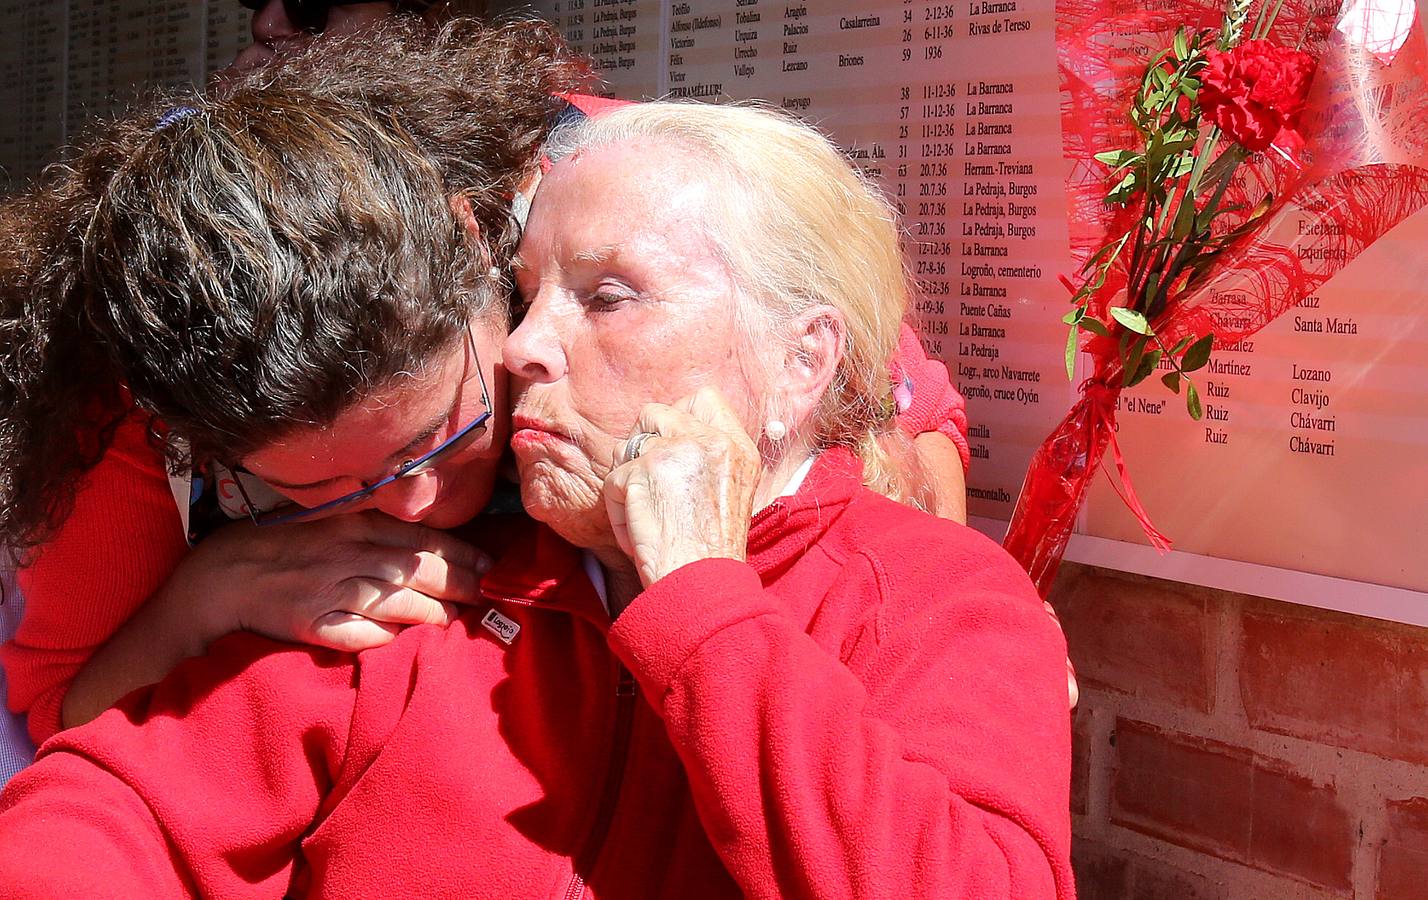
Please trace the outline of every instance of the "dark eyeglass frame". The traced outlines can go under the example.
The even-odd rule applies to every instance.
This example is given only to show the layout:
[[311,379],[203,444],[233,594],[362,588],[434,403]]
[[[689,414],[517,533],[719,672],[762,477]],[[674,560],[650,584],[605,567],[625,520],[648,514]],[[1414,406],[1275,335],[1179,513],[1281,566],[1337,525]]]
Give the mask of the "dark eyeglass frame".
[[[369,0],[284,0],[283,5],[287,17],[297,27],[312,34],[320,33],[327,28],[330,7],[353,5]],[[239,0],[240,4],[245,8],[255,12],[260,11],[270,0]]]
[[[295,504],[286,505],[269,511],[258,512],[243,486],[243,476],[260,477],[233,466],[234,481],[251,521],[258,527],[292,523],[335,510],[367,498],[379,490],[397,481],[430,471],[444,460],[470,445],[485,428],[492,415],[490,398],[472,333],[467,329],[468,365],[474,361],[481,388],[481,397],[484,410],[478,417],[427,453],[403,463],[391,474],[365,487],[314,507],[301,507]],[[470,379],[468,370],[459,389],[463,392]]]

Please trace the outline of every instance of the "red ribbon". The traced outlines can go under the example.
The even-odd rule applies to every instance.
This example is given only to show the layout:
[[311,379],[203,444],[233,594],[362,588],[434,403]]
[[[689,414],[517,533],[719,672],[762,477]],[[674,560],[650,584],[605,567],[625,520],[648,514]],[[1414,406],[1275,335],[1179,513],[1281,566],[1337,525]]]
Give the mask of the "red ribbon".
[[1163,552],[1171,549],[1172,541],[1153,524],[1148,513],[1136,494],[1116,435],[1115,406],[1120,389],[1111,387],[1100,381],[1088,380],[1080,386],[1089,404],[1092,417],[1092,430],[1103,429],[1107,436],[1108,447],[1114,459],[1120,483],[1107,472],[1110,482],[1125,505],[1135,517],[1153,546]]

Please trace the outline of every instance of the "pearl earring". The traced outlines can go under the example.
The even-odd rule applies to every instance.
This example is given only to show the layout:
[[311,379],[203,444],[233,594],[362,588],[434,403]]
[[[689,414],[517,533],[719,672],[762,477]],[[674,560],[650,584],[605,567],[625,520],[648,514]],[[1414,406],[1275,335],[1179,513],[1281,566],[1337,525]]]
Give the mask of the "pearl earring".
[[774,442],[782,441],[787,435],[788,431],[787,426],[780,420],[776,419],[772,419],[765,424],[764,431],[765,436],[770,440]]

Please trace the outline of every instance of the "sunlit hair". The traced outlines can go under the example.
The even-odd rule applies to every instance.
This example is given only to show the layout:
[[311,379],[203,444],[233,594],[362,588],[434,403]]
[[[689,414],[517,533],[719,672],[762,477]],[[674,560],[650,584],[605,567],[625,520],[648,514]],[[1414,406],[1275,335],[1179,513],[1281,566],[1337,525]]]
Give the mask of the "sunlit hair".
[[909,298],[895,215],[884,195],[819,131],[780,111],[754,106],[661,102],[627,106],[557,131],[546,146],[548,155],[557,158],[615,143],[668,141],[699,164],[681,169],[681,178],[693,171],[715,183],[707,213],[709,235],[744,299],[740,320],[749,346],[767,345],[770,335],[787,337],[787,324],[803,311],[822,304],[838,309],[846,319],[846,337],[836,374],[810,423],[817,446],[851,446],[863,459],[867,485],[896,499],[911,499],[910,454],[892,423],[893,402],[888,372]]
[[[560,102],[551,95],[580,86],[585,73],[550,27],[529,22],[494,29],[457,21],[438,32],[409,19],[316,45],[306,54],[254,74],[219,95],[169,98],[122,120],[101,124],[66,164],[49,167],[35,187],[0,209],[0,445],[0,541],[16,549],[32,546],[67,514],[78,477],[98,459],[126,408],[122,392],[155,417],[172,463],[182,461],[181,440],[195,459],[236,461],[298,427],[325,426],[366,395],[442,359],[459,344],[473,315],[505,313],[506,289],[499,275],[518,237],[509,215],[510,199],[527,175]],[[457,193],[469,200],[481,239],[473,239],[449,200]]]

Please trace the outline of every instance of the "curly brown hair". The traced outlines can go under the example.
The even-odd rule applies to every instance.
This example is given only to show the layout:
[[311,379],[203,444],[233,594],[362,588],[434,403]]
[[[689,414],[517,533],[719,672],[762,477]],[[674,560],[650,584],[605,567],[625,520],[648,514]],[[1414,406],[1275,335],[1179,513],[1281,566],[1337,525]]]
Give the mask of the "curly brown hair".
[[[409,18],[358,35],[320,42],[303,55],[247,77],[219,96],[166,98],[135,115],[101,125],[70,162],[49,167],[36,186],[0,209],[0,504],[0,542],[25,551],[44,541],[69,512],[80,476],[97,462],[132,403],[155,417],[151,430],[174,465],[211,459],[235,460],[299,427],[327,425],[363,396],[456,344],[473,314],[505,308],[506,288],[500,275],[518,237],[508,207],[562,104],[554,95],[583,87],[589,72],[547,25],[525,21],[492,28],[462,19],[435,30]],[[457,193],[468,199],[482,238],[476,247],[449,202]]]

